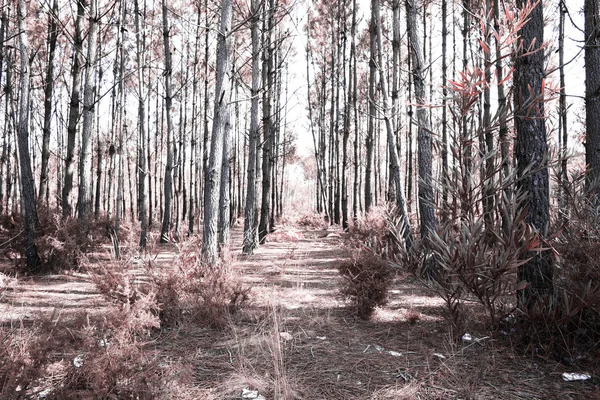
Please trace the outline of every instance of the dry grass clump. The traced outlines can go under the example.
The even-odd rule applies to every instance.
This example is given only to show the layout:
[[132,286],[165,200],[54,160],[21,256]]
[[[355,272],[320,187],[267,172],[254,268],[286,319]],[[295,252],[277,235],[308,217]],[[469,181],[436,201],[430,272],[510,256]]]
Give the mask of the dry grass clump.
[[114,310],[102,317],[95,317],[82,313],[68,320],[54,314],[48,318],[42,317],[31,326],[21,326],[17,328],[0,328],[0,341],[4,344],[0,348],[0,399],[41,397],[40,392],[50,399],[80,398],[92,395],[96,398],[130,398],[151,399],[163,391],[167,379],[171,379],[170,373],[161,370],[156,353],[147,347],[148,333],[155,323],[140,311],[143,307],[133,307],[128,309]]
[[[95,248],[101,244],[109,242],[114,235],[113,222],[106,214],[100,217],[81,220],[75,217],[62,217],[60,210],[40,208],[38,212],[38,235],[36,241],[41,262],[40,271],[23,271],[28,273],[35,272],[58,272],[68,270],[81,269],[88,261],[88,254]],[[25,248],[21,218],[18,214],[9,217],[3,216],[2,225],[10,239],[4,245],[3,251],[8,254],[22,254]],[[134,231],[129,224],[121,224],[119,232],[119,241],[126,241],[132,237]],[[18,269],[24,269],[23,256],[16,260]]]
[[296,243],[303,238],[302,234],[294,230],[289,227],[284,227],[283,229],[279,229],[272,233],[267,236],[266,240],[267,242],[288,243]]
[[298,217],[296,221],[296,224],[301,227],[313,229],[317,229],[324,230],[329,227],[329,222],[327,216],[322,215],[314,213],[304,214]]
[[341,292],[344,297],[350,300],[354,312],[360,319],[369,319],[376,307],[385,305],[387,301],[388,290],[392,282],[393,271],[389,264],[371,251],[364,249],[356,250],[351,259],[339,265],[338,269],[342,277],[342,285]]
[[222,327],[226,325],[230,317],[238,311],[249,298],[250,288],[243,287],[224,261],[215,266],[208,265],[202,259],[200,251],[201,245],[195,238],[183,244],[172,266],[168,267],[158,265],[153,257],[149,256],[141,262],[143,269],[137,269],[138,276],[131,273],[130,261],[119,262],[111,268],[103,267],[99,269],[92,276],[95,283],[101,292],[108,298],[123,306],[136,304],[140,299],[152,299],[154,306],[149,308],[150,312],[158,317],[161,326],[174,326],[186,321],[194,321],[205,326]]

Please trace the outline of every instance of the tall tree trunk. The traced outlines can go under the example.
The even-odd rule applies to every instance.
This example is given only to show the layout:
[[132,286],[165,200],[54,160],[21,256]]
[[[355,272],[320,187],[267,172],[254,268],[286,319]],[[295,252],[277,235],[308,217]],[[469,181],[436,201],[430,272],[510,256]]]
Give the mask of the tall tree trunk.
[[274,131],[272,116],[273,79],[273,60],[274,52],[272,40],[272,36],[274,25],[274,0],[269,0],[269,6],[266,12],[266,31],[264,34],[264,43],[263,84],[265,88],[263,92],[263,122],[264,140],[262,160],[262,188],[261,211],[260,219],[258,229],[259,239],[259,243],[263,244],[269,231],[269,224],[271,189],[271,175],[273,164],[273,153]]
[[230,168],[230,145],[231,127],[229,106],[228,105],[222,109],[223,114],[221,115],[223,127],[222,129],[223,141],[223,151],[221,163],[221,169],[219,203],[218,241],[219,249],[222,250],[229,246],[230,236],[230,208],[231,210],[229,185],[231,177]]
[[[103,159],[104,149],[103,142],[100,135],[100,113],[96,113],[96,118],[97,156],[96,180],[96,184],[94,204],[94,212],[95,218],[98,218],[100,214],[101,197],[101,193],[103,173]],[[97,82],[102,82],[103,74],[103,69],[101,65],[98,65],[98,75]],[[102,54],[101,46],[101,42],[99,42],[98,54]]]
[[138,81],[138,125],[139,129],[138,136],[138,152],[137,156],[138,174],[138,190],[139,218],[141,226],[139,246],[142,250],[146,247],[148,222],[147,215],[147,197],[146,188],[147,164],[145,144],[146,140],[146,119],[145,88],[143,72],[144,70],[144,63],[142,56],[145,51],[145,33],[142,32],[140,19],[141,11],[139,5],[139,0],[134,0],[136,43],[136,48],[137,52],[136,56]]
[[[429,236],[436,229],[436,222],[434,208],[434,196],[432,176],[432,169],[433,153],[431,131],[427,114],[427,110],[423,107],[418,107],[416,113],[418,125],[418,163],[419,181],[418,185],[419,197],[419,209],[421,221],[421,236],[423,241],[427,240]],[[406,5],[408,17],[408,34],[410,38],[411,48],[411,56],[413,63],[412,74],[416,100],[417,104],[425,104],[427,99],[424,79],[423,74],[424,69],[423,60],[416,22],[417,6],[418,0],[406,0]]]
[[[486,21],[484,35],[485,48],[483,48],[483,55],[485,83],[483,97],[483,130],[485,142],[485,152],[483,155],[485,159],[485,170],[483,182],[483,197],[484,219],[486,227],[489,231],[493,228],[494,220],[494,177],[494,166],[495,162],[494,149],[494,138],[492,130],[491,111],[491,87],[492,73],[491,50],[491,25]],[[491,16],[492,7],[491,0],[485,0],[485,17]]]
[[[202,165],[203,177],[202,182],[208,182],[208,173],[209,151],[210,153],[209,144],[210,133],[209,128],[209,92],[208,88],[209,80],[209,23],[209,17],[208,0],[204,0],[205,18],[204,57],[205,55],[204,64],[204,96],[203,135],[203,161]],[[206,192],[206,187],[203,187],[203,191]],[[203,206],[205,206],[204,201],[204,195],[203,198]]]
[[201,8],[198,3],[198,7],[194,53],[192,92],[192,117],[191,121],[192,129],[191,147],[190,168],[190,195],[188,215],[188,236],[191,236],[194,232],[196,212],[198,205],[198,189],[200,178],[200,166],[199,157],[202,147],[199,143],[199,139],[198,132],[200,132],[198,121],[198,75],[199,53],[201,30],[200,24],[201,22]]
[[383,105],[383,117],[385,122],[387,134],[387,140],[390,158],[390,172],[395,186],[396,204],[402,220],[402,233],[407,249],[410,250],[412,246],[412,238],[410,222],[408,216],[401,179],[399,159],[397,151],[396,136],[393,129],[391,117],[388,114],[388,90],[387,85],[386,72],[383,68],[383,44],[379,0],[371,0],[372,16],[371,24],[374,26],[377,42],[377,62],[380,75],[381,96]]
[[[544,29],[543,6],[540,1],[529,15],[529,19],[519,32],[522,42],[515,59],[514,90],[515,126],[516,133],[515,150],[518,178],[517,187],[526,197],[523,207],[526,213],[525,221],[536,229],[542,237],[546,237],[550,220],[549,209],[549,179],[547,163],[548,151],[544,113],[543,90],[542,86],[545,78],[543,45]],[[518,280],[530,283],[524,290],[519,291],[519,302],[521,306],[525,305],[530,306],[534,301],[548,302],[553,291],[553,265],[550,251],[544,251],[528,256],[528,261],[518,269]],[[526,0],[517,0],[517,7],[526,6]]]
[[371,14],[371,20],[369,30],[369,46],[370,50],[368,92],[369,111],[368,118],[368,128],[366,140],[366,156],[365,179],[365,211],[369,212],[373,204],[373,185],[372,180],[373,172],[375,139],[377,107],[376,104],[377,82],[376,76],[377,74],[376,57],[377,51],[377,41],[376,22]]
[[19,99],[18,122],[18,127],[17,132],[21,179],[22,201],[24,212],[25,246],[25,252],[28,271],[34,272],[40,267],[40,259],[35,241],[38,221],[35,193],[34,179],[31,164],[29,149],[29,118],[30,84],[29,45],[25,20],[26,16],[26,5],[25,0],[19,0],[18,5],[18,39],[21,62],[19,85],[20,95]]
[[585,0],[584,4],[585,26],[585,75],[586,93],[585,97],[586,117],[586,163],[589,168],[586,181],[587,190],[598,198],[595,201],[600,202],[600,0]]
[[[348,176],[347,172],[348,168],[348,142],[350,137],[351,119],[352,91],[351,89],[353,85],[352,64],[353,50],[351,47],[348,65],[348,80],[346,80],[346,56],[347,38],[344,33],[343,40],[343,60],[342,64],[343,68],[342,72],[343,86],[347,91],[347,99],[344,105],[344,123],[342,145],[341,192],[342,227],[345,231],[349,231],[348,204]],[[346,21],[344,17],[344,31],[346,33]],[[346,7],[346,1],[344,1],[344,10]]]
[[208,170],[206,171],[204,220],[203,245],[202,251],[204,259],[211,265],[217,264],[218,256],[218,239],[217,234],[219,211],[221,174],[225,129],[229,129],[229,89],[230,80],[227,76],[230,62],[230,49],[232,6],[231,0],[222,0],[220,27],[218,34],[217,49],[217,59],[215,97],[213,124]]
[[354,155],[354,171],[353,194],[353,218],[354,222],[358,221],[359,204],[361,197],[359,194],[359,185],[361,173],[359,172],[361,164],[359,154],[360,148],[359,146],[360,142],[358,110],[357,102],[358,86],[357,61],[356,50],[356,36],[357,22],[356,18],[357,10],[357,1],[353,0],[351,36],[351,43],[350,58],[353,60],[351,73],[353,77],[353,83],[351,88],[352,98],[352,111],[355,129],[353,155]]
[[160,243],[167,243],[169,240],[169,234],[171,226],[173,187],[173,158],[174,156],[172,110],[172,95],[171,91],[172,67],[170,44],[170,29],[168,23],[168,12],[166,0],[162,0],[163,41],[164,45],[165,65],[165,106],[167,125],[167,158],[165,168],[163,193],[164,197],[164,207]]
[[97,11],[98,5],[97,0],[91,0],[89,12],[89,26],[87,55],[85,68],[84,89],[83,122],[81,132],[81,144],[79,166],[78,203],[77,202],[78,216],[80,220],[88,217],[92,210],[91,198],[92,194],[92,142],[94,111],[95,106],[94,87],[98,27],[97,20]]
[[83,62],[83,23],[85,15],[86,4],[84,0],[77,0],[77,16],[75,24],[75,28],[73,52],[73,64],[71,70],[71,76],[72,80],[70,105],[67,129],[67,148],[65,161],[63,187],[62,190],[62,207],[63,217],[71,216],[73,212],[73,207],[71,201],[71,195],[73,188],[74,160],[76,135],[77,135],[77,127],[80,116],[80,100],[81,70]]
[[567,113],[565,71],[564,48],[565,26],[565,19],[567,12],[566,5],[563,0],[559,1],[559,46],[558,50],[559,56],[559,72],[560,86],[559,109],[558,141],[560,150],[560,168],[558,194],[558,201],[561,224],[567,224],[569,218],[566,203],[566,185],[568,181],[567,168],[568,136]]
[[[0,154],[0,215],[2,215],[5,209],[4,205],[5,193],[4,179],[8,182],[9,178],[8,167],[8,158],[10,154],[8,151],[8,141],[9,131],[8,127],[9,119],[5,117],[8,115],[8,103],[10,96],[7,94],[5,102],[5,116],[3,131],[2,151]],[[5,35],[8,28],[8,14],[4,5],[4,1],[2,0],[0,4],[2,10],[2,14],[0,22],[0,84],[2,81],[2,77],[6,48],[5,50],[4,41]],[[8,89],[10,90],[10,83],[8,78],[11,70],[7,70],[7,80],[6,84]]]
[[[500,40],[496,37],[495,42],[495,56],[496,54],[495,69],[497,79],[500,83],[497,87],[497,94],[499,122],[499,136],[501,156],[501,169],[500,176],[502,183],[507,179],[510,172],[510,161],[509,157],[510,145],[510,139],[508,134],[507,111],[507,100],[503,80],[504,74]],[[499,0],[494,0],[494,28],[495,32],[500,32],[500,9]],[[505,213],[502,213],[502,225],[504,233],[508,233],[508,228],[509,222]],[[512,195],[509,188],[505,188],[501,195],[503,199],[510,199]]]
[[258,223],[257,194],[257,176],[256,172],[257,154],[257,144],[260,139],[258,115],[259,109],[259,99],[261,87],[260,54],[260,44],[259,27],[262,3],[257,0],[252,0],[251,5],[251,27],[252,49],[252,79],[251,96],[250,125],[248,146],[247,179],[244,230],[243,254],[251,254],[258,245],[257,228]]
[[[41,159],[41,169],[40,182],[38,194],[38,205],[42,205],[48,186],[48,164],[50,156],[49,148],[50,144],[52,113],[52,107],[54,83],[54,62],[58,31],[57,23],[58,15],[58,1],[54,0],[52,8],[48,14],[48,36],[47,40],[48,50],[48,56],[44,86],[44,116],[43,135]],[[0,41],[4,42],[4,31],[0,27]],[[0,69],[2,68],[0,63]]]
[[449,178],[448,155],[448,135],[447,98],[448,94],[447,85],[448,78],[447,73],[447,38],[448,34],[447,19],[447,0],[442,0],[442,56],[442,132],[441,156],[442,160],[442,209],[445,216],[445,211],[449,209],[448,199],[449,185],[451,184]]
[[[313,143],[317,177],[316,190],[316,206],[318,214],[322,211],[320,207],[321,203],[326,204],[326,196],[324,188],[324,173],[325,175],[324,166],[321,162],[320,148],[320,140],[317,139],[317,134],[315,131],[315,125],[313,117],[313,105],[311,93],[310,72],[310,15],[307,24],[307,44],[306,55],[307,89],[307,97],[308,105],[309,121]],[[327,210],[324,211],[327,215]]]

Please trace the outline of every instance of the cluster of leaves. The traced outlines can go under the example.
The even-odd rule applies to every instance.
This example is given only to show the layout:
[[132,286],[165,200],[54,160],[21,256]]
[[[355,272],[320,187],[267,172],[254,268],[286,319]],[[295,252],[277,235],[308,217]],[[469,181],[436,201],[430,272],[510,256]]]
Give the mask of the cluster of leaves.
[[212,266],[203,261],[200,252],[201,245],[196,238],[183,243],[176,261],[170,267],[159,266],[152,257],[140,262],[143,267],[142,276],[134,276],[128,266],[130,261],[125,261],[112,268],[102,267],[93,276],[93,280],[101,292],[107,297],[123,307],[133,307],[142,301],[148,313],[158,318],[158,326],[174,326],[186,319],[208,326],[221,327],[226,324],[230,316],[237,312],[248,299],[250,289],[242,286],[228,269],[224,260],[220,265]]
[[344,297],[350,300],[353,309],[356,315],[362,319],[369,319],[376,307],[387,304],[387,299],[388,291],[392,281],[393,271],[389,263],[369,249],[362,248],[355,251],[351,259],[342,263],[337,267],[342,277],[342,285],[341,292]]

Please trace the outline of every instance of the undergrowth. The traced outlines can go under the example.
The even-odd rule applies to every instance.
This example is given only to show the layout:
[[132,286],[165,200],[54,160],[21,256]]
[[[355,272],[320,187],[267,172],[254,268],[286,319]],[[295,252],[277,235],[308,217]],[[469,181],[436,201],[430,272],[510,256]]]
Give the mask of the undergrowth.
[[350,300],[351,306],[355,314],[362,319],[369,319],[377,306],[384,306],[387,302],[388,290],[391,285],[393,274],[389,263],[370,250],[363,248],[355,251],[351,259],[341,263],[338,267],[338,269],[342,277],[342,283],[341,292],[344,297]]
[[231,316],[235,314],[249,298],[250,289],[243,286],[228,267],[227,260],[223,260],[217,265],[213,266],[204,262],[201,255],[201,244],[198,239],[192,238],[181,245],[177,256],[172,264],[168,266],[158,264],[151,252],[137,261],[141,269],[138,275],[131,273],[132,260],[124,260],[112,266],[99,268],[92,276],[93,281],[105,296],[123,307],[128,307],[136,304],[142,299],[152,299],[152,307],[148,308],[150,313],[157,316],[162,326],[174,326],[186,321],[192,321],[204,326],[221,327],[225,326]]
[[[2,226],[8,239],[2,246],[1,251],[14,260],[18,271],[26,273],[37,272],[57,272],[82,269],[88,262],[88,255],[96,248],[102,244],[109,243],[114,233],[114,222],[107,215],[103,215],[98,218],[90,218],[82,220],[75,217],[62,217],[61,210],[40,208],[38,212],[38,219],[36,243],[41,263],[38,271],[29,271],[25,269],[23,252],[25,248],[24,241],[24,232],[22,228],[21,216],[17,215],[4,216],[2,220]],[[124,243],[132,240],[134,230],[128,223],[122,223],[119,232],[119,240]]]

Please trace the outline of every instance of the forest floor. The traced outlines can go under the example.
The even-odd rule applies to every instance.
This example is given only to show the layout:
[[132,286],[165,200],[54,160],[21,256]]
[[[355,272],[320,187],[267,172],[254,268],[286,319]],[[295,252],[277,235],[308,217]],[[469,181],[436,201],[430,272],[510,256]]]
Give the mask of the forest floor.
[[[272,235],[267,243],[250,256],[239,255],[242,228],[236,227],[233,233],[232,266],[246,287],[251,287],[249,303],[222,329],[210,328],[188,323],[159,331],[143,347],[178,377],[178,384],[164,392],[161,398],[186,399],[231,399],[254,398],[248,390],[255,390],[266,399],[581,399],[600,398],[597,377],[587,381],[565,382],[561,376],[564,372],[583,372],[540,356],[520,355],[505,336],[488,332],[476,321],[468,322],[469,334],[481,341],[463,342],[447,326],[442,301],[411,274],[401,274],[396,277],[387,306],[378,308],[369,322],[353,318],[339,294],[339,275],[336,266],[351,253],[343,233],[335,230],[315,230],[286,227]],[[0,324],[15,335],[38,319],[49,318],[55,325],[70,314],[83,311],[97,315],[110,312],[111,306],[96,287],[87,272],[70,273],[14,279],[0,273]],[[176,256],[176,246],[158,246],[155,260],[167,269]],[[57,380],[48,378],[20,397],[43,398],[39,393]],[[64,349],[55,349],[58,358],[69,360],[76,354]],[[16,394],[12,397],[0,387],[0,398],[20,398]],[[75,398],[97,398],[89,393]]]

